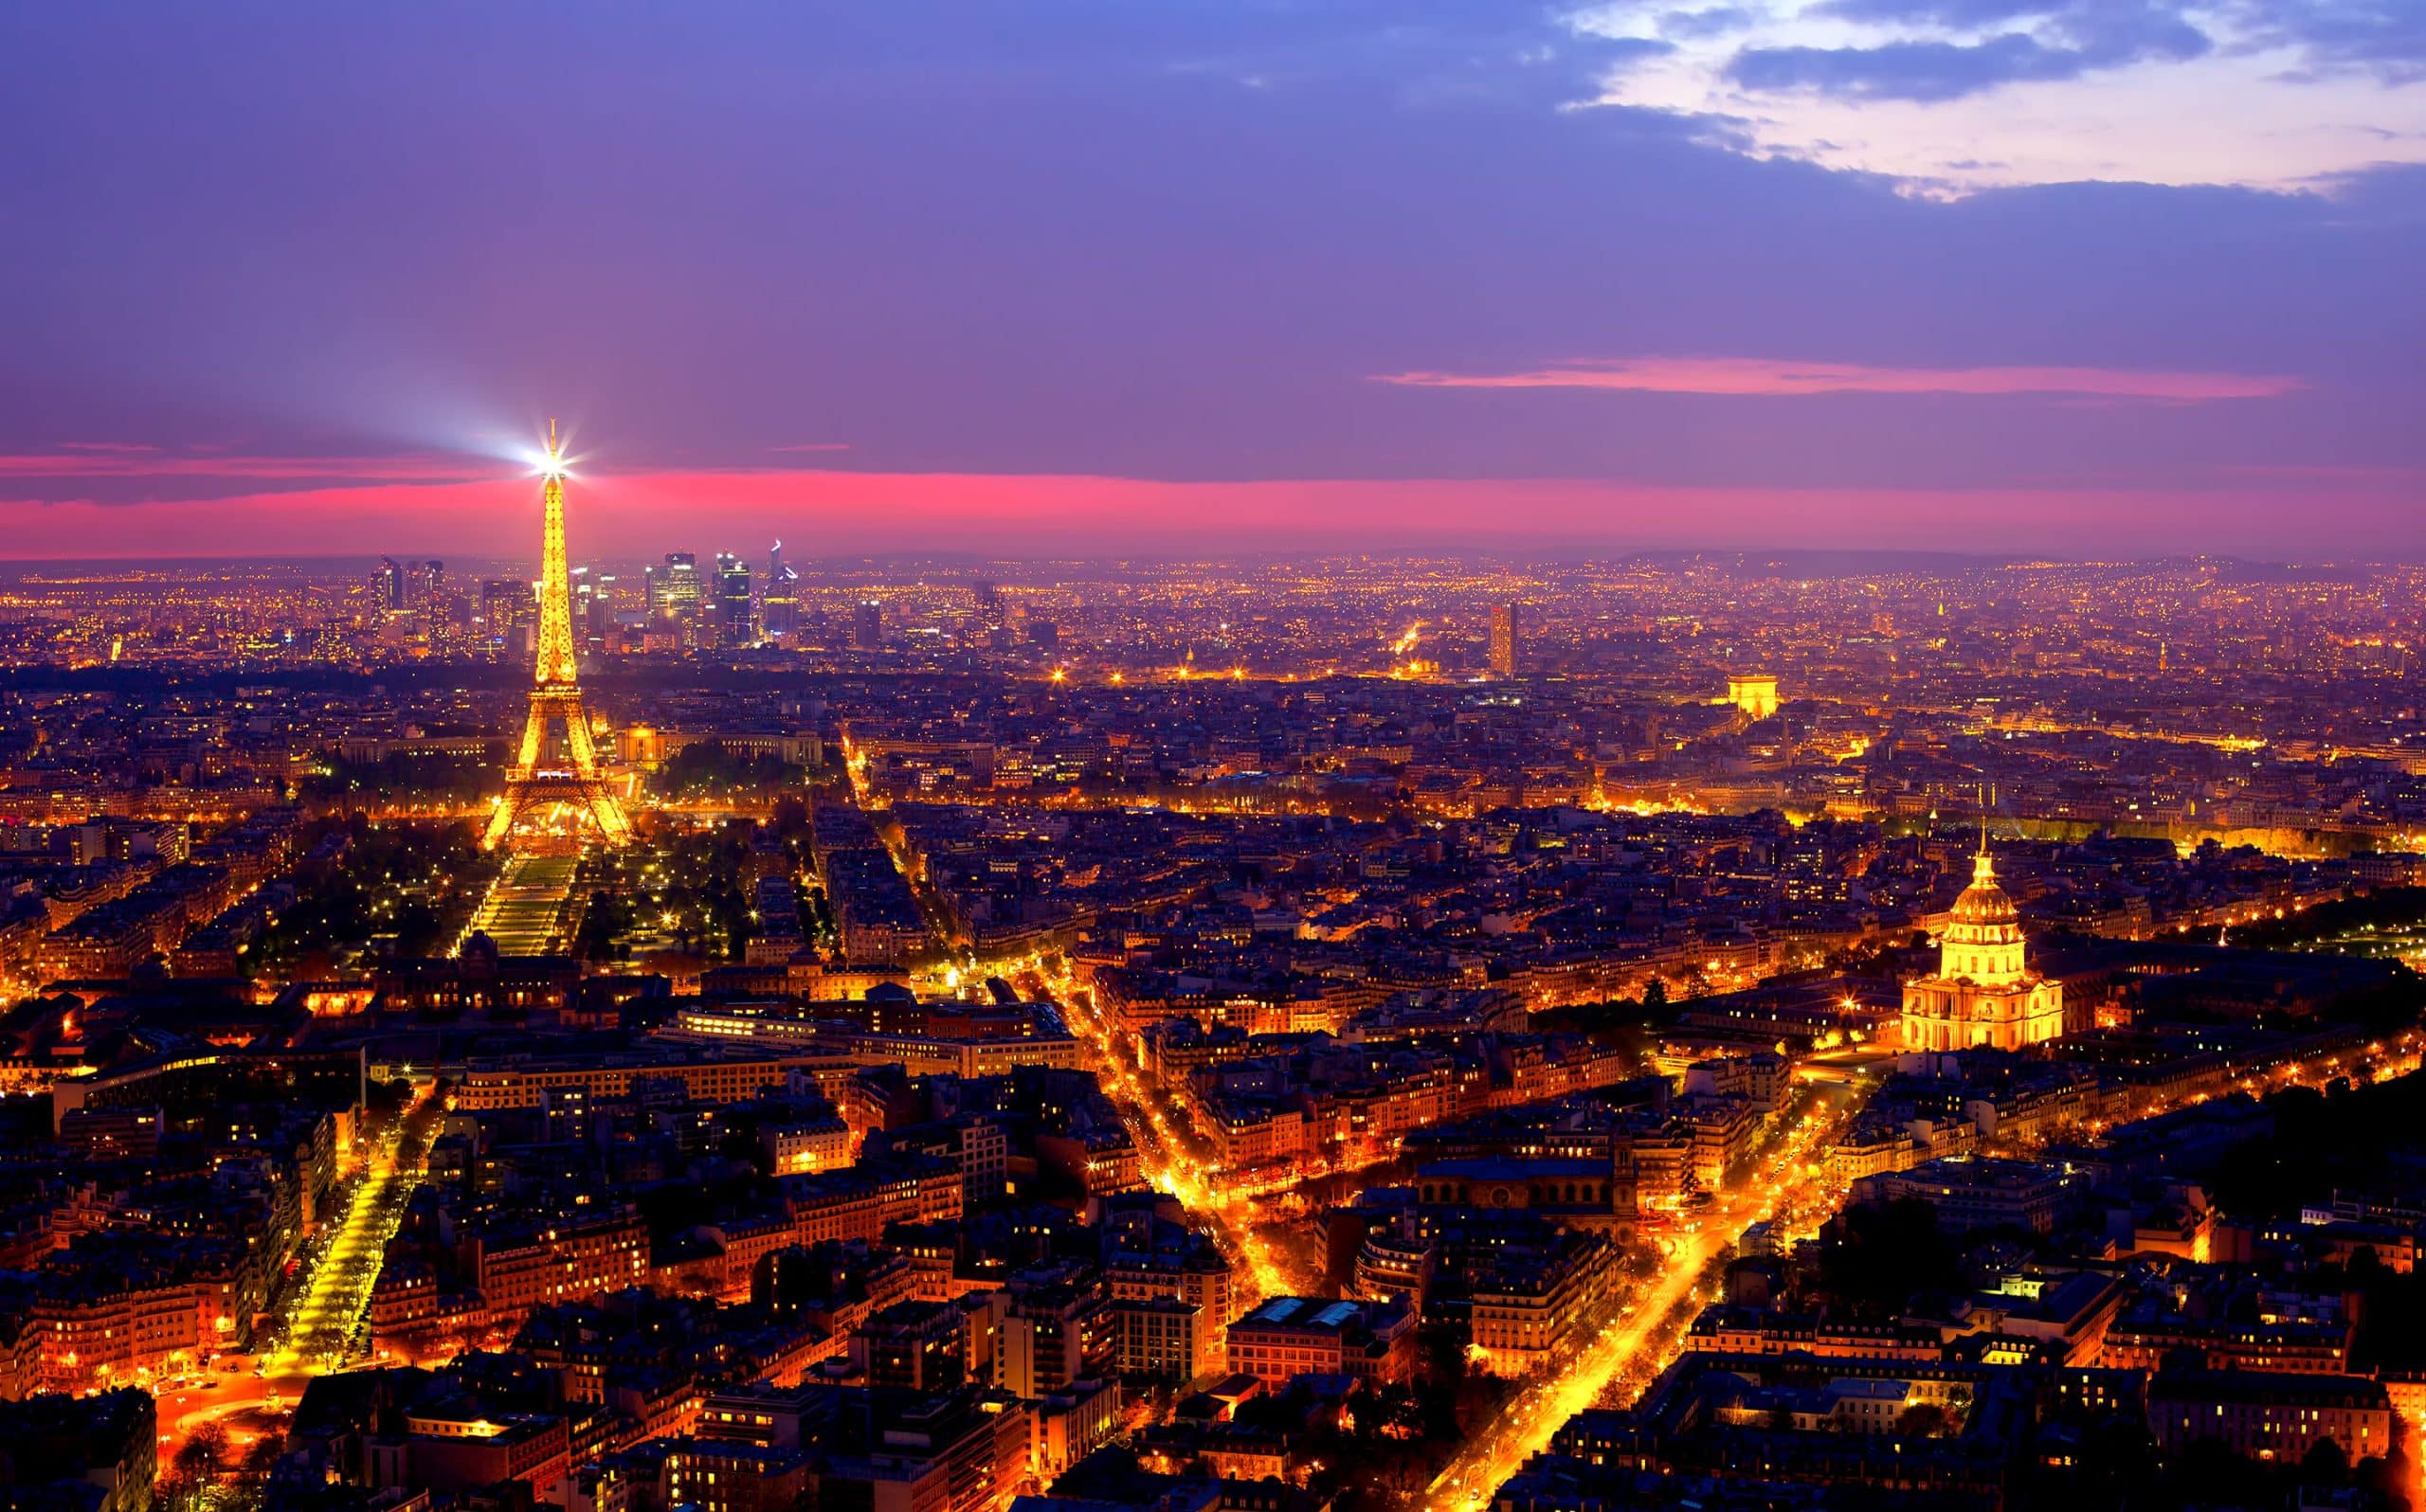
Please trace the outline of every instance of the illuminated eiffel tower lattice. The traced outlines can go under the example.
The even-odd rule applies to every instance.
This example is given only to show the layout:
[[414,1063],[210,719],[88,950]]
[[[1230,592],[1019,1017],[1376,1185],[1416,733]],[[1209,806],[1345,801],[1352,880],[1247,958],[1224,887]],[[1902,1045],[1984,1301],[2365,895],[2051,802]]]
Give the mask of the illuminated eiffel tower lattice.
[[[572,635],[564,521],[564,459],[552,420],[545,468],[543,568],[539,584],[535,678],[517,758],[507,773],[507,793],[493,814],[483,844],[492,849],[509,837],[523,821],[567,810],[587,814],[607,844],[621,846],[631,839],[629,819],[600,771],[593,736],[579,688]],[[551,727],[561,724],[561,748],[551,750]]]

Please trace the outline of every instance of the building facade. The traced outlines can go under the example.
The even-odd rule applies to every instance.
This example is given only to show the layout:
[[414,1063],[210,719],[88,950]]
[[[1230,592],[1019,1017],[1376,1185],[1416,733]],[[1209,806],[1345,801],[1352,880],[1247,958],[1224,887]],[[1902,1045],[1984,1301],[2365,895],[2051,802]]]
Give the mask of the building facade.
[[1941,939],[1940,971],[1905,984],[1902,1022],[1906,1048],[1922,1051],[1952,1051],[1984,1047],[2013,1051],[2061,1036],[2064,1027],[2061,983],[2043,979],[2029,968],[2018,909],[1996,879],[1992,860],[1983,848],[1976,859],[1973,881],[1958,899]]

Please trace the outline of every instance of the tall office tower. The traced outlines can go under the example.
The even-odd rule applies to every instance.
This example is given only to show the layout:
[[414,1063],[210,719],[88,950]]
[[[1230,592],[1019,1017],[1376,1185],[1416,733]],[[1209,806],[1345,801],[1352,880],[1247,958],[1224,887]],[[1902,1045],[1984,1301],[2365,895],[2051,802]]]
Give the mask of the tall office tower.
[[[534,687],[517,760],[507,775],[507,794],[495,810],[483,842],[492,849],[507,837],[519,819],[561,807],[588,814],[608,845],[621,846],[632,838],[628,819],[599,770],[592,733],[577,680],[564,525],[564,464],[552,420],[548,443],[544,495],[543,572],[537,586],[536,662]],[[552,726],[562,725],[562,755],[550,751]]]
[[400,610],[405,607],[407,593],[405,568],[391,558],[384,557],[373,580],[374,595],[378,607],[389,610]]
[[864,600],[856,606],[853,620],[851,643],[854,649],[873,651],[882,646],[881,604],[878,600]]
[[687,551],[666,552],[661,565],[647,567],[649,610],[653,619],[693,621],[699,616],[703,595],[695,554]]
[[1490,645],[1490,667],[1494,675],[1512,676],[1516,675],[1520,657],[1518,605],[1505,603],[1493,608]]
[[447,592],[444,562],[431,558],[420,565],[420,588],[414,597],[422,618],[424,633],[434,642],[451,639],[462,615],[462,607]]
[[480,611],[482,637],[487,644],[497,649],[513,646],[517,631],[531,621],[535,607],[534,585],[517,580],[491,580],[483,583],[481,589]]
[[577,648],[591,644],[597,639],[598,583],[588,567],[570,568],[571,619]]
[[784,562],[782,542],[778,539],[770,549],[769,570],[762,600],[761,624],[763,632],[770,638],[782,639],[794,636],[799,628],[798,574]]
[[592,646],[603,649],[610,645],[616,634],[616,606],[619,590],[619,578],[613,574],[599,573],[588,576],[588,620],[582,631]]
[[1003,622],[1004,603],[999,586],[990,581],[979,580],[972,585],[976,609],[981,619],[989,623]]
[[729,648],[747,647],[756,640],[749,564],[729,553],[717,554],[714,607],[719,644]]

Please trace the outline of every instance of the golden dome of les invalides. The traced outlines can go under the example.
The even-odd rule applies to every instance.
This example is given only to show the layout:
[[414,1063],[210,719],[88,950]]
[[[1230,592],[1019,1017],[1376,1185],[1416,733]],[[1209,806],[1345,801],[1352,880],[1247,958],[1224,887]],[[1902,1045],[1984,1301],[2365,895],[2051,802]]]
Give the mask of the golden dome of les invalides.
[[1948,1051],[1985,1047],[2014,1050],[2060,1036],[2064,1028],[2061,983],[2044,981],[2027,967],[2025,941],[2017,906],[1997,880],[1992,860],[1984,846],[1975,859],[1973,880],[1953,906],[1940,942],[1941,960],[1938,973],[1906,983],[1902,1022],[1905,1047],[1920,1051]]

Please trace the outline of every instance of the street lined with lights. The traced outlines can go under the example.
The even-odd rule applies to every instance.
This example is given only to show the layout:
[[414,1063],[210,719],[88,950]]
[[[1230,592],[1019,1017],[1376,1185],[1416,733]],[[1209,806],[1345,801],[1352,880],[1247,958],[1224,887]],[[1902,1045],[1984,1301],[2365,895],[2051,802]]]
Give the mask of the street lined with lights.
[[1233,1291],[1233,1308],[1241,1313],[1262,1297],[1309,1289],[1313,1280],[1295,1269],[1258,1227],[1255,1200],[1226,1189],[1217,1169],[1191,1153],[1189,1139],[1163,1111],[1167,1101],[1181,1107],[1172,1091],[1145,1075],[1142,1060],[1089,992],[1065,972],[1047,976],[1045,963],[1037,960],[1030,969],[1045,982],[1062,1010],[1065,1024],[1086,1044],[1102,1088],[1120,1110],[1140,1149],[1142,1166],[1153,1186],[1179,1198],[1189,1213],[1204,1221],[1225,1255],[1246,1268],[1248,1285]]
[[368,1163],[366,1175],[292,1305],[280,1322],[280,1340],[264,1355],[261,1373],[270,1377],[317,1373],[339,1366],[360,1349],[356,1338],[382,1264],[386,1243],[396,1228],[428,1159],[435,1082],[418,1088],[414,1103],[397,1118]]
[[1700,1303],[1713,1299],[1711,1270],[1751,1224],[1769,1220],[1783,1234],[1808,1234],[1831,1213],[1838,1194],[1818,1157],[1859,1106],[1856,1095],[1836,1106],[1821,1092],[1798,1115],[1782,1115],[1780,1131],[1711,1209],[1657,1239],[1662,1255],[1652,1274],[1620,1290],[1584,1347],[1546,1375],[1527,1380],[1489,1425],[1475,1432],[1431,1485],[1426,1512],[1474,1512],[1576,1413],[1602,1403],[1618,1388],[1644,1385],[1665,1364]]

